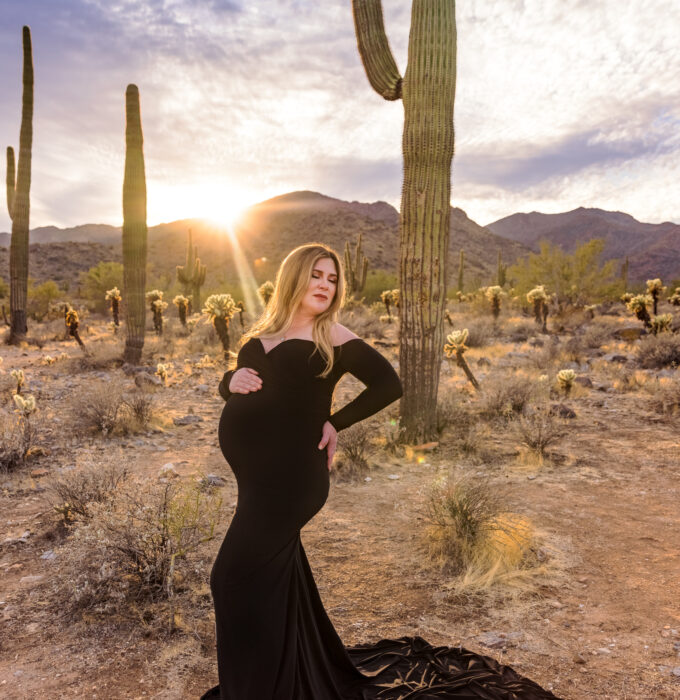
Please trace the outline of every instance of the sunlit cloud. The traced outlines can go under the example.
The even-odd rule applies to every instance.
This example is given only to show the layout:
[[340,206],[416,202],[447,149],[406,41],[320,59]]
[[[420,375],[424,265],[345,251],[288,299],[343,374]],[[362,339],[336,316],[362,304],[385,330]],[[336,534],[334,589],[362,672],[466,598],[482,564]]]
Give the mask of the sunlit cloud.
[[[401,188],[403,104],[383,101],[368,85],[357,51],[350,6],[346,0],[262,0],[256,4],[226,0],[82,0],[25,0],[0,4],[0,59],[5,77],[0,129],[4,144],[18,146],[21,90],[21,24],[32,26],[36,75],[31,225],[72,225],[89,222],[120,224],[124,147],[124,92],[128,82],[140,86],[149,204],[149,223],[205,216],[233,209],[230,197],[249,203],[300,188],[346,199],[364,201],[386,200],[398,207]],[[676,15],[672,0],[543,3],[538,0],[475,0],[457,5],[458,50],[452,202],[482,224],[518,211],[566,211],[583,205],[622,210],[644,221],[680,220],[680,207],[675,196],[680,150],[680,93],[674,85],[680,70],[680,47],[670,18]],[[383,2],[387,34],[402,74],[406,67],[411,1]],[[0,231],[10,230],[5,208],[0,208]]]

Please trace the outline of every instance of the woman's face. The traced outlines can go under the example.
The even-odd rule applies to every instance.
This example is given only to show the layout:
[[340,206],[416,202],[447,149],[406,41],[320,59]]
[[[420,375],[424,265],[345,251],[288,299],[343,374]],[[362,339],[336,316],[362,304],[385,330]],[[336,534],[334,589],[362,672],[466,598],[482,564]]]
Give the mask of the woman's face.
[[303,309],[313,315],[317,315],[328,309],[335,296],[337,285],[337,273],[334,261],[330,258],[320,258],[314,265],[306,294],[302,301],[301,305]]

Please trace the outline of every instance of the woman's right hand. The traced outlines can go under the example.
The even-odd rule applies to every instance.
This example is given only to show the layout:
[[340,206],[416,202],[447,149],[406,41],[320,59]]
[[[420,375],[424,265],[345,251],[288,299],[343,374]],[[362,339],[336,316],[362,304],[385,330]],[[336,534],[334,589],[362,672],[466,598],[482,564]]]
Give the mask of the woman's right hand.
[[262,386],[262,381],[258,374],[257,370],[247,367],[243,367],[235,371],[229,383],[228,389],[232,393],[239,393],[246,394],[250,392],[259,390]]

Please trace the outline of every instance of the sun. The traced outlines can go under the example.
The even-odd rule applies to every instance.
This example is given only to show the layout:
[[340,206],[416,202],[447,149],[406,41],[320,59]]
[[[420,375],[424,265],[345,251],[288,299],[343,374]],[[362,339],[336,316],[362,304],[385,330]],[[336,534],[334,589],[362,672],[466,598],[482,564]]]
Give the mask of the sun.
[[219,227],[232,231],[246,209],[257,201],[256,194],[226,181],[211,181],[180,186],[161,184],[155,186],[149,185],[147,212],[147,219],[150,225],[182,219],[191,218],[207,219]]

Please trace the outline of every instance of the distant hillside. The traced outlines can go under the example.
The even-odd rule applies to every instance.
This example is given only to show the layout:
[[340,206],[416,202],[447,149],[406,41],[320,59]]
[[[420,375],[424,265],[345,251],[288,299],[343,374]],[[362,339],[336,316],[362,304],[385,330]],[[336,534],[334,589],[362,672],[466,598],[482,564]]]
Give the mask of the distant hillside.
[[[236,228],[236,235],[258,283],[273,276],[281,260],[294,246],[311,241],[321,241],[330,245],[342,254],[346,239],[353,243],[358,233],[363,232],[363,249],[370,261],[370,270],[381,269],[398,274],[399,216],[395,208],[385,202],[365,203],[344,201],[313,192],[302,191],[289,193],[260,203],[248,209]],[[48,227],[32,230],[30,236],[30,276],[41,282],[48,279],[75,280],[79,271],[88,269],[100,260],[122,261],[120,227],[89,224],[69,229]],[[170,284],[175,278],[175,266],[184,262],[187,230],[191,228],[200,259],[207,264],[206,289],[235,282],[237,273],[230,238],[223,230],[202,220],[181,220],[149,228],[149,274]],[[464,248],[466,255],[466,280],[468,284],[490,282],[496,270],[497,252],[501,251],[504,261],[509,264],[529,251],[524,245],[498,236],[473,221],[459,208],[452,208],[449,256],[449,284],[456,284],[459,249]],[[0,276],[8,280],[8,248],[0,248]],[[0,241],[9,246],[9,234],[0,234]]]
[[680,277],[680,225],[669,222],[658,224],[643,223],[623,212],[612,212],[594,208],[579,208],[572,211],[558,214],[526,213],[517,213],[499,220],[486,227],[496,234],[517,241],[535,250],[539,249],[539,241],[543,239],[560,246],[571,253],[578,244],[594,238],[602,238],[605,242],[604,255],[606,259],[629,257],[630,264],[629,279],[634,280],[644,280],[654,276],[669,279]]

